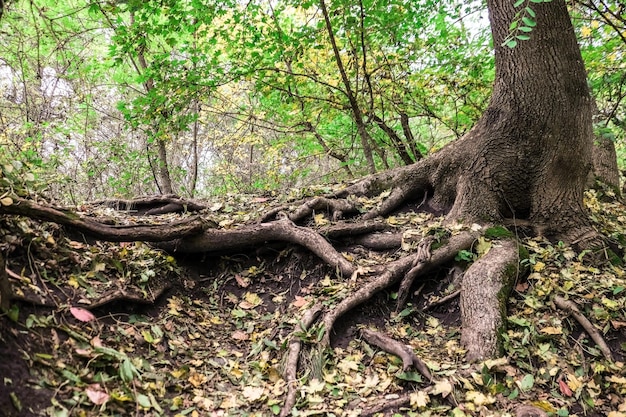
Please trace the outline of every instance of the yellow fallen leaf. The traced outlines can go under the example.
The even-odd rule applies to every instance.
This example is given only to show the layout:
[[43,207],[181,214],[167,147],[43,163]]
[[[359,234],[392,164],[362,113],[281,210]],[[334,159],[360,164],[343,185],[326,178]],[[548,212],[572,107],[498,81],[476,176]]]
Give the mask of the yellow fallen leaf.
[[307,389],[308,392],[314,393],[322,391],[324,389],[325,385],[324,381],[320,381],[319,379],[315,378],[313,378],[309,383]]
[[545,268],[545,263],[544,263],[540,261],[539,262],[535,262],[537,263],[533,266],[533,270],[537,272],[540,272],[544,270]]
[[324,213],[318,213],[320,214],[315,214],[314,217],[315,224],[318,226],[324,226],[329,224],[330,223],[328,219],[325,218]]
[[411,407],[416,408],[423,408],[427,406],[430,401],[428,394],[423,391],[419,391],[410,394],[410,403]]
[[179,368],[181,369],[171,371],[170,374],[175,378],[179,379],[188,373],[188,370],[184,368]]
[[431,393],[434,395],[438,395],[439,394],[444,398],[449,394],[451,393],[453,388],[451,383],[446,379],[442,379],[444,380],[437,381],[435,384]]
[[568,373],[567,376],[567,384],[571,390],[575,392],[582,387],[582,383],[575,375]]
[[626,384],[626,377],[621,377],[614,375],[612,375],[607,378],[607,381],[616,383],[621,384]]
[[496,398],[490,395],[486,395],[480,392],[476,391],[468,391],[466,394],[466,400],[472,402],[478,406],[482,406],[492,404],[496,402]]
[[551,335],[555,335],[562,334],[562,328],[560,328],[548,326],[541,329],[540,330],[541,333],[549,334]]
[[208,380],[206,376],[195,371],[192,371],[188,379],[187,380],[196,388],[197,388],[203,384]]
[[239,303],[239,307],[243,309],[251,309],[256,307],[262,304],[262,299],[255,293],[248,292],[244,295],[244,299]]

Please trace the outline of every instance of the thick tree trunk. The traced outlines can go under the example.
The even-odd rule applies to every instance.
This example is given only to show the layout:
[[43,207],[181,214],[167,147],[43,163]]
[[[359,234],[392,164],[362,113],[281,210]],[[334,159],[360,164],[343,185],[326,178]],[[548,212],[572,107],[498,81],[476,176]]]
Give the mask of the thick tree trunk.
[[490,104],[476,126],[455,146],[458,150],[457,160],[462,164],[450,217],[483,220],[499,220],[503,218],[518,218],[529,219],[548,234],[573,242],[589,231],[587,218],[583,206],[583,193],[587,175],[591,166],[591,153],[593,137],[591,119],[593,105],[587,86],[586,73],[565,3],[561,0],[531,5],[536,13],[536,24],[529,41],[521,41],[513,49],[501,45],[509,34],[509,25],[517,13],[510,0],[490,0],[488,4],[495,47],[496,65],[496,78]]

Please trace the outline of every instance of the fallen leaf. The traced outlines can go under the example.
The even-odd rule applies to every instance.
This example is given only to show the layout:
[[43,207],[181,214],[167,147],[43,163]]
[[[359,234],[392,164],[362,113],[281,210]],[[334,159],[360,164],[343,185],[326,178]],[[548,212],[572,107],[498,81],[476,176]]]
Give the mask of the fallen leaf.
[[80,321],[84,322],[88,322],[94,320],[96,317],[89,311],[85,309],[78,307],[72,307],[71,306],[70,311],[73,316]]
[[231,336],[231,337],[236,340],[245,341],[249,339],[249,335],[245,332],[241,330],[235,330]]
[[466,394],[466,400],[472,402],[478,406],[482,406],[492,404],[496,402],[496,398],[490,395],[486,395],[480,392],[476,391],[468,391]]
[[250,284],[249,280],[245,278],[244,278],[239,274],[235,274],[235,279],[239,287],[244,288],[248,287]]
[[85,392],[88,398],[96,405],[101,405],[108,401],[109,395],[101,389],[101,388],[97,383],[86,388]]
[[410,396],[410,404],[412,407],[419,408],[423,408],[427,406],[430,401],[428,394],[423,391],[417,391],[419,392],[411,393]]
[[262,304],[262,299],[255,293],[247,292],[244,296],[242,301],[239,303],[239,307],[245,310],[246,309],[251,309],[256,307]]
[[571,397],[573,394],[566,382],[561,379],[560,378],[558,382],[559,384],[559,389],[562,395],[567,397]]
[[562,334],[562,328],[558,327],[554,327],[548,326],[550,327],[545,327],[541,329],[540,330],[541,333],[543,333],[551,335],[557,335]]
[[206,376],[195,371],[192,371],[188,379],[187,380],[196,388],[197,388],[206,382],[207,382],[207,378]]
[[263,396],[264,390],[264,388],[260,387],[255,387],[247,386],[242,389],[242,394],[248,401],[253,402],[259,399]]
[[308,300],[304,297],[296,295],[295,297],[295,301],[291,302],[294,307],[301,307],[307,304],[308,302]]
[[438,395],[439,394],[444,398],[449,394],[451,393],[453,388],[451,384],[447,379],[442,379],[444,380],[437,381],[435,384],[431,393],[434,395]]
[[626,327],[626,322],[614,320],[611,320],[611,323],[614,329],[616,329],[616,330],[621,328]]
[[103,347],[102,342],[99,336],[97,334],[95,337],[91,339],[90,344],[95,347]]

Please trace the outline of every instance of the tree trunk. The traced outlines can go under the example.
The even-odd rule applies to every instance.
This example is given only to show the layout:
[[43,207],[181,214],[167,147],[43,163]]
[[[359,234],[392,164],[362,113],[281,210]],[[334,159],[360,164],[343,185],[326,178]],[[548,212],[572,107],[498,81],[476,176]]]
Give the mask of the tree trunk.
[[536,24],[529,41],[521,41],[513,48],[501,45],[509,34],[509,26],[517,13],[510,0],[490,0],[488,4],[495,48],[496,66],[496,78],[489,106],[474,128],[461,140],[454,145],[457,151],[456,162],[460,164],[455,196],[449,218],[498,221],[503,218],[528,219],[547,234],[571,242],[576,241],[590,230],[583,205],[583,195],[586,178],[591,166],[592,130],[592,102],[587,85],[586,74],[580,52],[565,3],[561,0],[531,5],[536,13]]
[[[511,0],[489,0],[488,5],[495,48],[496,74],[492,97],[488,107],[473,129],[452,147],[454,162],[444,168],[451,171],[458,169],[455,181],[450,182],[440,166],[436,177],[454,187],[453,198],[442,194],[439,201],[452,203],[448,218],[482,222],[499,222],[505,219],[526,219],[545,235],[572,243],[596,244],[598,236],[590,226],[583,204],[583,193],[591,164],[593,103],[588,90],[585,68],[564,0],[554,0],[548,3],[529,3],[536,14],[536,25],[532,31],[530,40],[520,41],[513,49],[502,45],[510,34],[509,26],[516,17],[516,9]],[[504,319],[510,281],[504,279],[515,263],[517,252],[514,248],[500,247],[494,261],[492,269],[478,261],[481,267],[468,277],[472,280],[464,283],[461,296],[463,329],[462,338],[468,349],[468,358],[474,359],[492,356],[497,353],[499,336]]]

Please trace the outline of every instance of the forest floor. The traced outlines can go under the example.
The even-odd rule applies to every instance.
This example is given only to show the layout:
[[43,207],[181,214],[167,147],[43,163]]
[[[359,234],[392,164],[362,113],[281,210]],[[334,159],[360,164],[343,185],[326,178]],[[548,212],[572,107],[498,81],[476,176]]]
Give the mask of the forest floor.
[[[287,389],[282,372],[289,341],[304,311],[317,301],[328,309],[364,283],[368,276],[339,278],[333,270],[303,248],[274,243],[242,253],[172,257],[143,243],[110,243],[87,240],[56,226],[13,217],[0,220],[0,234],[11,282],[18,298],[7,313],[0,315],[0,416],[182,416],[279,415]],[[303,341],[295,415],[360,415],[362,408],[407,397],[408,401],[384,410],[381,415],[465,416],[514,416],[521,405],[530,405],[550,416],[626,416],[626,273],[621,262],[593,263],[564,244],[519,236],[530,255],[510,297],[503,357],[480,363],[467,363],[460,341],[457,265],[463,267],[489,249],[489,240],[478,240],[472,252],[459,253],[456,263],[437,270],[415,283],[406,307],[396,312],[397,287],[380,292],[375,298],[340,318],[332,334],[332,352],[319,352],[315,348],[323,329],[318,325],[297,334]],[[224,229],[255,220],[275,202],[270,197],[230,197],[214,204],[206,214]],[[363,341],[359,328],[373,328],[410,346],[427,364],[434,378],[431,383],[412,370],[402,371],[402,360]],[[597,229],[624,245],[626,206],[614,201],[602,202],[597,192],[587,192],[586,201]],[[422,236],[427,229],[441,226],[442,219],[427,213],[407,211],[386,218],[391,229],[406,236]],[[607,360],[575,319],[554,305],[555,294],[574,301],[610,345],[613,361]],[[391,251],[378,252],[356,247],[339,250],[363,270],[415,249],[409,244]],[[90,216],[107,216],[118,222],[167,222],[177,215],[151,216],[148,220],[102,208],[89,210]],[[322,216],[314,216],[317,226],[330,222]]]

